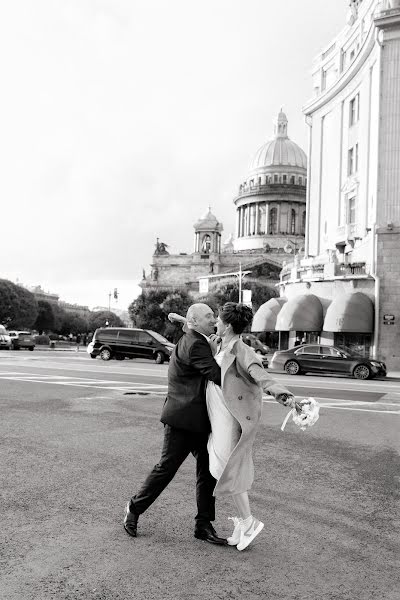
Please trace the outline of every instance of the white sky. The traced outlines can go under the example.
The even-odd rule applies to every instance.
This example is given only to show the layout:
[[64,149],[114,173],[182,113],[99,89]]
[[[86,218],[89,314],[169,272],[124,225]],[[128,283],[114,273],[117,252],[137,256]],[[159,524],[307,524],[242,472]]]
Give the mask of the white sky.
[[125,308],[136,297],[143,267],[148,272],[157,235],[174,252],[193,252],[193,224],[209,206],[224,226],[223,241],[233,231],[235,214],[232,200],[254,153],[273,134],[273,124],[281,105],[289,118],[289,136],[307,151],[306,130],[301,108],[312,96],[311,68],[314,57],[345,26],[347,0],[196,0],[17,0],[3,4],[0,27],[1,79],[0,110],[0,144],[1,244],[0,277],[35,285],[59,294],[63,300],[90,305],[108,305],[108,293],[116,287],[120,290],[119,308]]

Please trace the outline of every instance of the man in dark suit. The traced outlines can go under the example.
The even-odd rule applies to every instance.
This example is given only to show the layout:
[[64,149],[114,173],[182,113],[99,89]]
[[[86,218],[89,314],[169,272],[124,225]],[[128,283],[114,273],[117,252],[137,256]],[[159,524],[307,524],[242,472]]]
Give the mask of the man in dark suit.
[[196,488],[197,511],[194,534],[196,538],[220,545],[226,544],[226,540],[218,537],[211,523],[215,518],[215,500],[213,493],[216,482],[209,472],[209,460],[207,444],[210,427],[207,411],[205,394],[207,379],[221,385],[221,375],[220,368],[214,359],[207,337],[215,331],[216,320],[213,312],[208,305],[198,303],[191,306],[187,314],[188,331],[179,340],[171,356],[168,372],[168,389],[166,401],[162,411],[161,420],[164,424],[164,442],[160,461],[154,467],[139,490],[127,504],[123,526],[129,535],[136,537],[138,517],[152,504],[174,477],[180,466],[191,452],[195,458],[197,479]]

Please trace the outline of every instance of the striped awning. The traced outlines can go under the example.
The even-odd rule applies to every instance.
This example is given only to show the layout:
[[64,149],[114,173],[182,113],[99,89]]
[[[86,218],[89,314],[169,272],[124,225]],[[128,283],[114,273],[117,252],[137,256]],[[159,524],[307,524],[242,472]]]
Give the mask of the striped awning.
[[372,333],[374,329],[374,306],[372,301],[368,296],[361,292],[355,292],[341,295],[334,299],[327,310],[324,322],[324,330],[330,332],[343,332]]
[[275,329],[279,331],[321,331],[323,324],[323,308],[319,298],[312,294],[304,294],[288,300],[283,306],[278,315]]
[[254,316],[251,329],[252,332],[271,331],[275,331],[277,317],[283,305],[287,302],[287,298],[281,297],[272,298],[260,306]]

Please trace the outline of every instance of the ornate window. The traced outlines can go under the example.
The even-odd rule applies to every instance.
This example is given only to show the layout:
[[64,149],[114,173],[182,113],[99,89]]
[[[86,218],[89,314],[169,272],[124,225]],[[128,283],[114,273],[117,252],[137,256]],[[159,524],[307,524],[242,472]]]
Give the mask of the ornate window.
[[293,236],[296,232],[296,213],[294,209],[292,209],[291,212],[290,232]]
[[277,207],[276,209],[275,207],[270,210],[269,215],[269,234],[273,234],[272,235],[277,233]]
[[258,208],[258,224],[259,222],[258,229],[258,234],[262,234],[261,235],[265,234],[266,226],[266,205],[264,204],[260,204]]

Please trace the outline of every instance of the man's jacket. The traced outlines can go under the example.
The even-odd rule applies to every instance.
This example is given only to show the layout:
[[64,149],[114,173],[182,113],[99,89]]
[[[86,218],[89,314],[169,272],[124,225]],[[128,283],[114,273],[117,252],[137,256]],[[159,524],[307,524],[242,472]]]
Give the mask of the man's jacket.
[[210,432],[210,425],[207,412],[205,392],[208,379],[214,381],[217,385],[221,385],[221,369],[214,359],[210,346],[205,337],[196,331],[190,330],[179,339],[171,356],[168,372],[168,389],[167,398],[162,411],[161,421],[166,424],[178,428],[196,432]]

